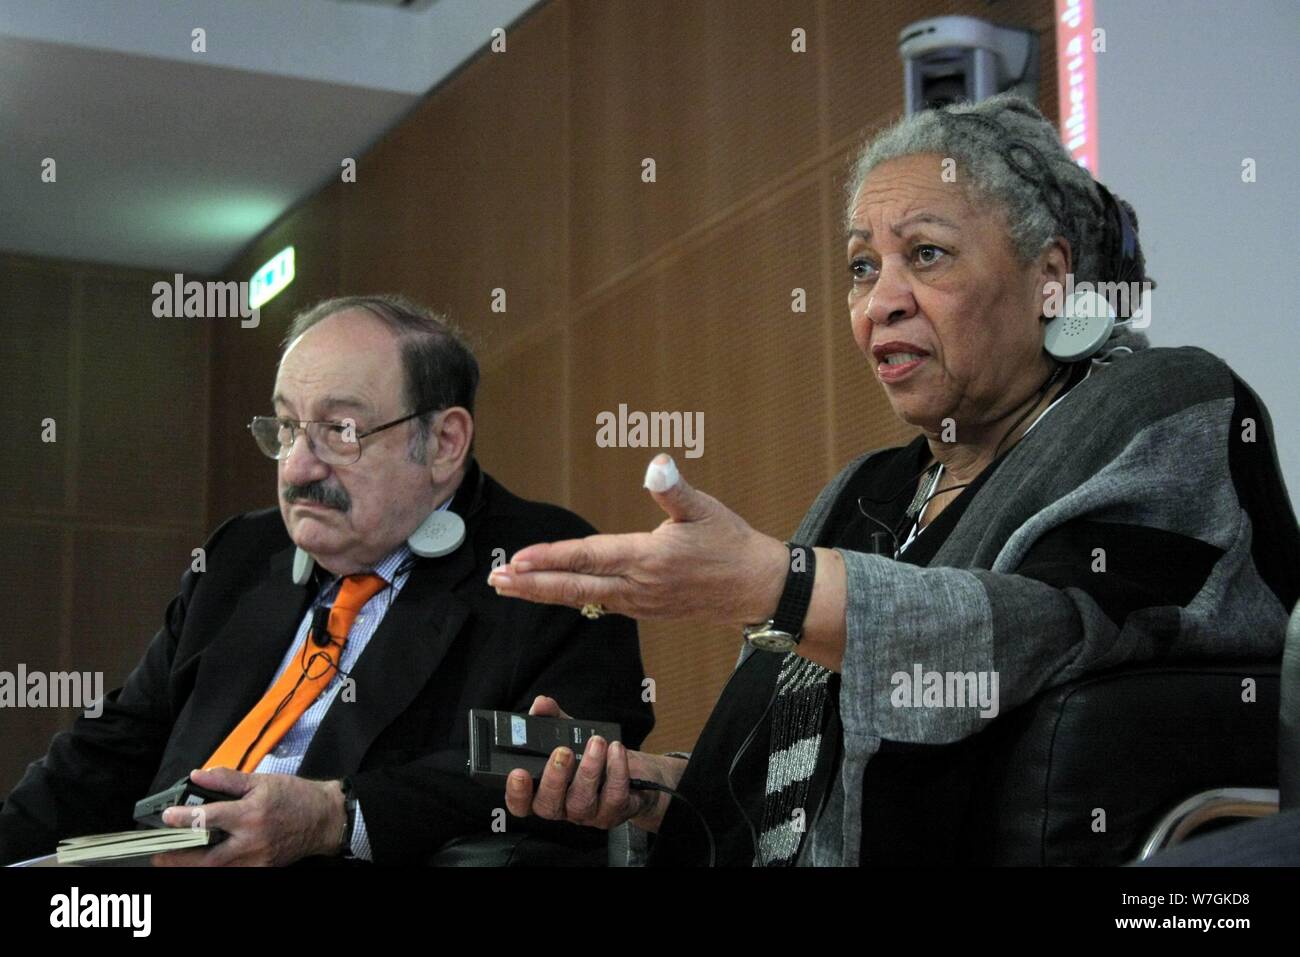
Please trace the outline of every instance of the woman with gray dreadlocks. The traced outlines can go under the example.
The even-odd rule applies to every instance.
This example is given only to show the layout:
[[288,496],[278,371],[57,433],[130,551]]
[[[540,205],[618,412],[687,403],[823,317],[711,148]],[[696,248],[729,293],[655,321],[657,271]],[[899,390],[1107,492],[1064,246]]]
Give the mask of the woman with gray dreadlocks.
[[[651,755],[593,738],[581,758],[561,747],[537,787],[523,771],[511,775],[506,796],[510,811],[606,827],[625,822],[656,833],[651,864],[702,864],[710,844],[720,864],[972,863],[981,853],[963,842],[976,733],[1045,690],[1099,670],[1158,659],[1277,656],[1300,585],[1300,532],[1280,477],[1267,412],[1249,387],[1219,358],[1197,347],[1153,348],[1135,326],[1147,281],[1135,212],[1072,161],[1050,123],[1027,101],[1003,95],[908,116],[867,143],[850,176],[846,213],[847,302],[854,339],[897,417],[921,431],[913,442],[859,455],[823,490],[788,543],[761,533],[715,499],[690,487],[665,454],[651,462],[645,484],[669,518],[651,533],[601,536],[525,548],[488,580],[502,594],[640,618],[687,618],[733,624],[745,635],[739,663],[691,755]],[[560,703],[539,697],[534,712],[560,715]],[[781,470],[781,462],[753,462],[754,470]]]

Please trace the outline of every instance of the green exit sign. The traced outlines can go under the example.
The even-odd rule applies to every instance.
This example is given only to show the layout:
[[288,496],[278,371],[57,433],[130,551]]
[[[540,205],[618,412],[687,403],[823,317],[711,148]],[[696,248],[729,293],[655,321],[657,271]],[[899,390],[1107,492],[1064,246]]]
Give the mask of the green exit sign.
[[249,308],[258,309],[277,295],[293,281],[295,274],[295,256],[294,247],[290,246],[281,251],[255,272],[250,281],[249,292]]

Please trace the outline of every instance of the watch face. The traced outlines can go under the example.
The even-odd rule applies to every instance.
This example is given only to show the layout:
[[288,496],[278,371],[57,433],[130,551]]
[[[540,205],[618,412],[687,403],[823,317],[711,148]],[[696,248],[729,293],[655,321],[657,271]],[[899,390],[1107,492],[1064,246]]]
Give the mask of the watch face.
[[758,649],[771,652],[788,652],[794,649],[797,643],[793,637],[787,633],[768,630],[748,637],[749,642]]

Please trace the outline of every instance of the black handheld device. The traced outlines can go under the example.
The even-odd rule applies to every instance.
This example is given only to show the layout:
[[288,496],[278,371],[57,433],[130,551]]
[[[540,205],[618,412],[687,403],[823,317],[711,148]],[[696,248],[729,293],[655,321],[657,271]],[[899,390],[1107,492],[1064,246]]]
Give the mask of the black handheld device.
[[140,800],[135,805],[134,818],[140,825],[153,828],[168,827],[162,820],[162,812],[167,808],[177,806],[195,807],[214,802],[232,800],[235,796],[199,786],[191,781],[188,776],[165,790]]
[[[621,727],[616,723],[527,715],[483,709],[474,709],[469,712],[469,757],[467,764],[471,781],[504,791],[509,773],[517,768],[527,770],[535,783],[540,780],[552,752],[559,746],[569,746],[580,762],[589,738],[599,734],[608,742],[621,741]],[[715,841],[709,823],[695,806],[676,790],[663,784],[633,777],[628,781],[629,789],[663,792],[684,803],[698,818],[704,830],[708,844],[708,866],[714,866],[716,855]]]
[[558,718],[473,708],[469,713],[469,774],[472,781],[503,790],[509,773],[516,768],[526,769],[536,782],[540,779],[552,752],[561,745],[571,748],[579,760],[590,738],[598,734],[608,742],[621,740],[621,729],[617,723]]

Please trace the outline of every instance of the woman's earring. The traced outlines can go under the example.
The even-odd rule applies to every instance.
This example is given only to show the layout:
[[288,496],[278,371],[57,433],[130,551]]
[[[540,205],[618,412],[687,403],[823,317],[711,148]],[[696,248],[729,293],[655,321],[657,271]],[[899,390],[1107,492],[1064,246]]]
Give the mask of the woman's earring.
[[422,557],[434,558],[446,555],[456,550],[466,538],[466,527],[462,518],[449,510],[439,510],[430,514],[407,539],[407,543],[412,552]]

